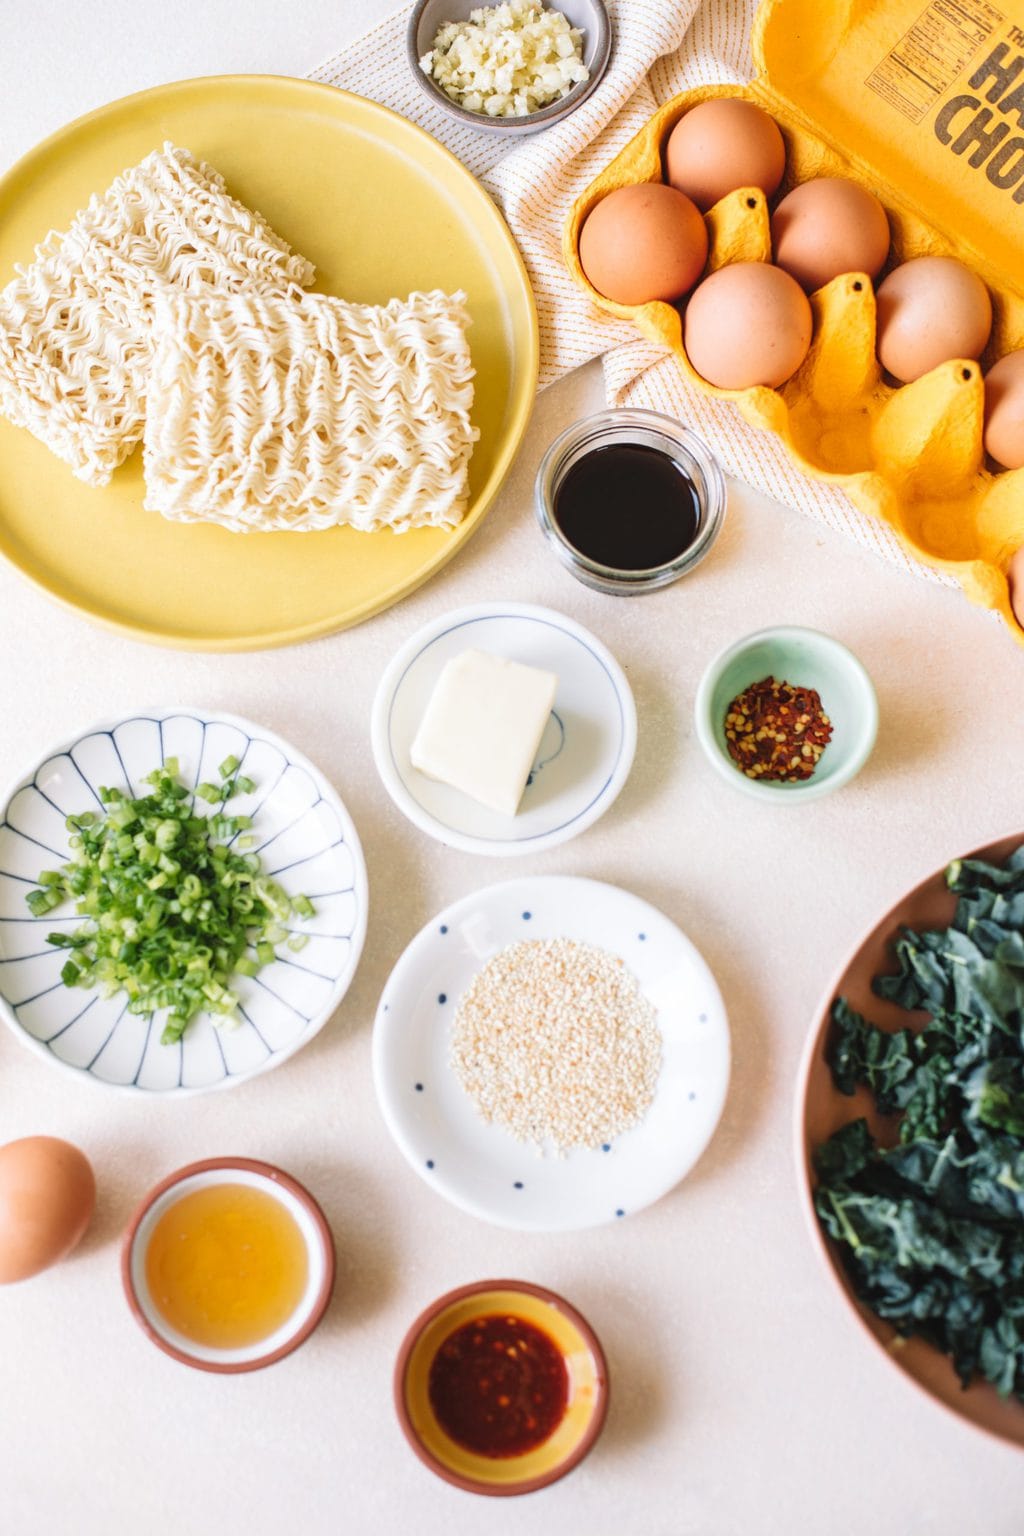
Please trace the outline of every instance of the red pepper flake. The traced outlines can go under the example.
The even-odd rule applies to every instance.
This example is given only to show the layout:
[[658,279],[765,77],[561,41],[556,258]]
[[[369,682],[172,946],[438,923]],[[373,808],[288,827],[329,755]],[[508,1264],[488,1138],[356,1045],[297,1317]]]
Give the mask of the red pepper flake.
[[747,688],[730,703],[726,712],[724,727],[728,752],[738,768],[752,779],[791,783],[804,781],[811,777],[832,735],[832,725],[817,691],[778,681],[769,676]]

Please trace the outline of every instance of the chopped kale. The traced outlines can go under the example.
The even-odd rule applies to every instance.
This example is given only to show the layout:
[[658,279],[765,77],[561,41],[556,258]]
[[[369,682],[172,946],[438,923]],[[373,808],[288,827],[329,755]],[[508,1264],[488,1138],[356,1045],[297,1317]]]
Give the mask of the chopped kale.
[[920,1335],[950,1356],[965,1388],[977,1375],[1024,1400],[1024,844],[1001,868],[976,860],[956,861],[947,872],[947,882],[959,899],[951,927],[922,933],[904,930],[894,944],[898,971],[875,979],[875,993],[907,1010],[923,1010],[930,1016],[921,1030],[881,1031],[839,998],[833,1006],[830,1063],[837,1088],[851,1096],[859,1085],[869,1089],[881,1114],[899,1116],[897,1146],[881,1148],[861,1118],[837,1131],[814,1155],[819,1182],[814,1201],[821,1224],[837,1244],[858,1296],[902,1335]]

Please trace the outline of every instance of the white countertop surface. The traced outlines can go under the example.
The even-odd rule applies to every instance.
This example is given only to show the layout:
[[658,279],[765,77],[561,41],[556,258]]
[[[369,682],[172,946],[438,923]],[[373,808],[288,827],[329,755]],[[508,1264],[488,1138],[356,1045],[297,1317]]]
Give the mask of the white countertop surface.
[[[0,1528],[14,1536],[325,1535],[336,1532],[641,1536],[1018,1536],[1024,1526],[1024,1462],[918,1396],[853,1327],[808,1242],[796,1198],[790,1133],[799,1049],[824,986],[853,942],[902,891],[951,855],[1024,825],[1020,703],[1024,651],[955,592],[902,575],[795,513],[733,484],[726,528],[712,558],[681,585],[633,602],[591,594],[553,563],[532,520],[531,485],[539,458],[556,431],[601,401],[596,366],[541,395],[516,468],[480,531],[450,568],[405,603],[358,629],[312,645],[254,656],[207,657],[148,648],[94,629],[0,567],[0,782],[8,783],[51,745],[96,719],[162,700],[218,706],[268,724],[304,750],[334,779],[361,831],[371,882],[370,936],[355,983],[336,1017],[298,1058],[235,1092],[176,1103],[131,1100],[65,1079],[0,1031],[0,1142],[32,1132],[65,1135],[89,1153],[100,1185],[97,1217],[77,1256],[35,1281],[0,1292]],[[695,1173],[659,1205],[620,1224],[565,1238],[504,1233],[465,1216],[428,1191],[393,1147],[375,1105],[370,1072],[370,1026],[383,981],[407,941],[437,908],[479,885],[531,871],[577,873],[622,884],[661,907],[693,937],[716,973],[731,1016],[735,1073],[722,1125]],[[575,843],[509,864],[446,851],[405,824],[378,782],[368,748],[368,713],[378,674],[399,643],[437,609],[483,599],[524,599],[562,609],[593,629],[622,661],[636,694],[641,731],[634,774],[610,814]],[[517,1275],[562,1291],[588,1315],[610,1355],[613,1403],[605,1433],[589,1460],[562,1484],[524,1500],[482,1502],[436,1481],[407,1451],[390,1406],[391,1362],[409,1320],[445,1288],[496,1273]],[[184,1162],[228,1152],[267,1158],[303,1179],[326,1207],[340,1253],[336,1296],[324,1326],[299,1353],[266,1372],[226,1379],[188,1371],[153,1349],[126,1311],[118,1274],[119,1237],[136,1202],[155,1181]],[[43,0],[4,12],[0,98],[0,168],[68,119],[106,100],[163,80],[228,71],[303,73],[387,12],[389,0],[107,1],[102,5]],[[882,723],[876,754],[853,786],[797,811],[767,808],[730,789],[704,762],[690,723],[695,684],[708,657],[743,632],[774,622],[803,622],[832,632],[856,650],[877,683]]]

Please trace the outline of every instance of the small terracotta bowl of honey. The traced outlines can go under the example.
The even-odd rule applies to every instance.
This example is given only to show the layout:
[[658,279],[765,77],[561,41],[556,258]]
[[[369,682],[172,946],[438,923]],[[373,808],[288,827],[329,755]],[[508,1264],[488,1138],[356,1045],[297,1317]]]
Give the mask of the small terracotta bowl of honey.
[[229,1374],[255,1370],[273,1364],[299,1347],[317,1327],[329,1304],[336,1272],[332,1234],[321,1209],[307,1190],[287,1173],[265,1162],[242,1158],[222,1158],[193,1163],[172,1174],[151,1190],[136,1212],[123,1239],[121,1261],[123,1286],[131,1311],[155,1345],[181,1363],[209,1372]]
[[413,1322],[399,1350],[394,1377],[394,1399],[399,1422],[414,1452],[435,1474],[467,1492],[509,1497],[539,1490],[559,1480],[579,1464],[595,1444],[605,1421],[609,1394],[607,1365],[599,1340],[579,1312],[554,1292],[517,1280],[487,1280],[455,1289],[435,1301]]

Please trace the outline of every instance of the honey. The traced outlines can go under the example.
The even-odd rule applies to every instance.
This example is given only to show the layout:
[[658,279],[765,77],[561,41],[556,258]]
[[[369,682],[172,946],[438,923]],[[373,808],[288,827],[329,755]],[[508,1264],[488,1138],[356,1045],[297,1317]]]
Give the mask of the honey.
[[183,1195],[164,1212],[154,1227],[146,1252],[146,1280],[154,1305],[168,1325],[195,1343],[224,1350],[245,1348],[271,1336],[294,1314],[305,1292],[309,1273],[308,1247],[297,1222],[282,1201],[249,1184],[217,1183]]

